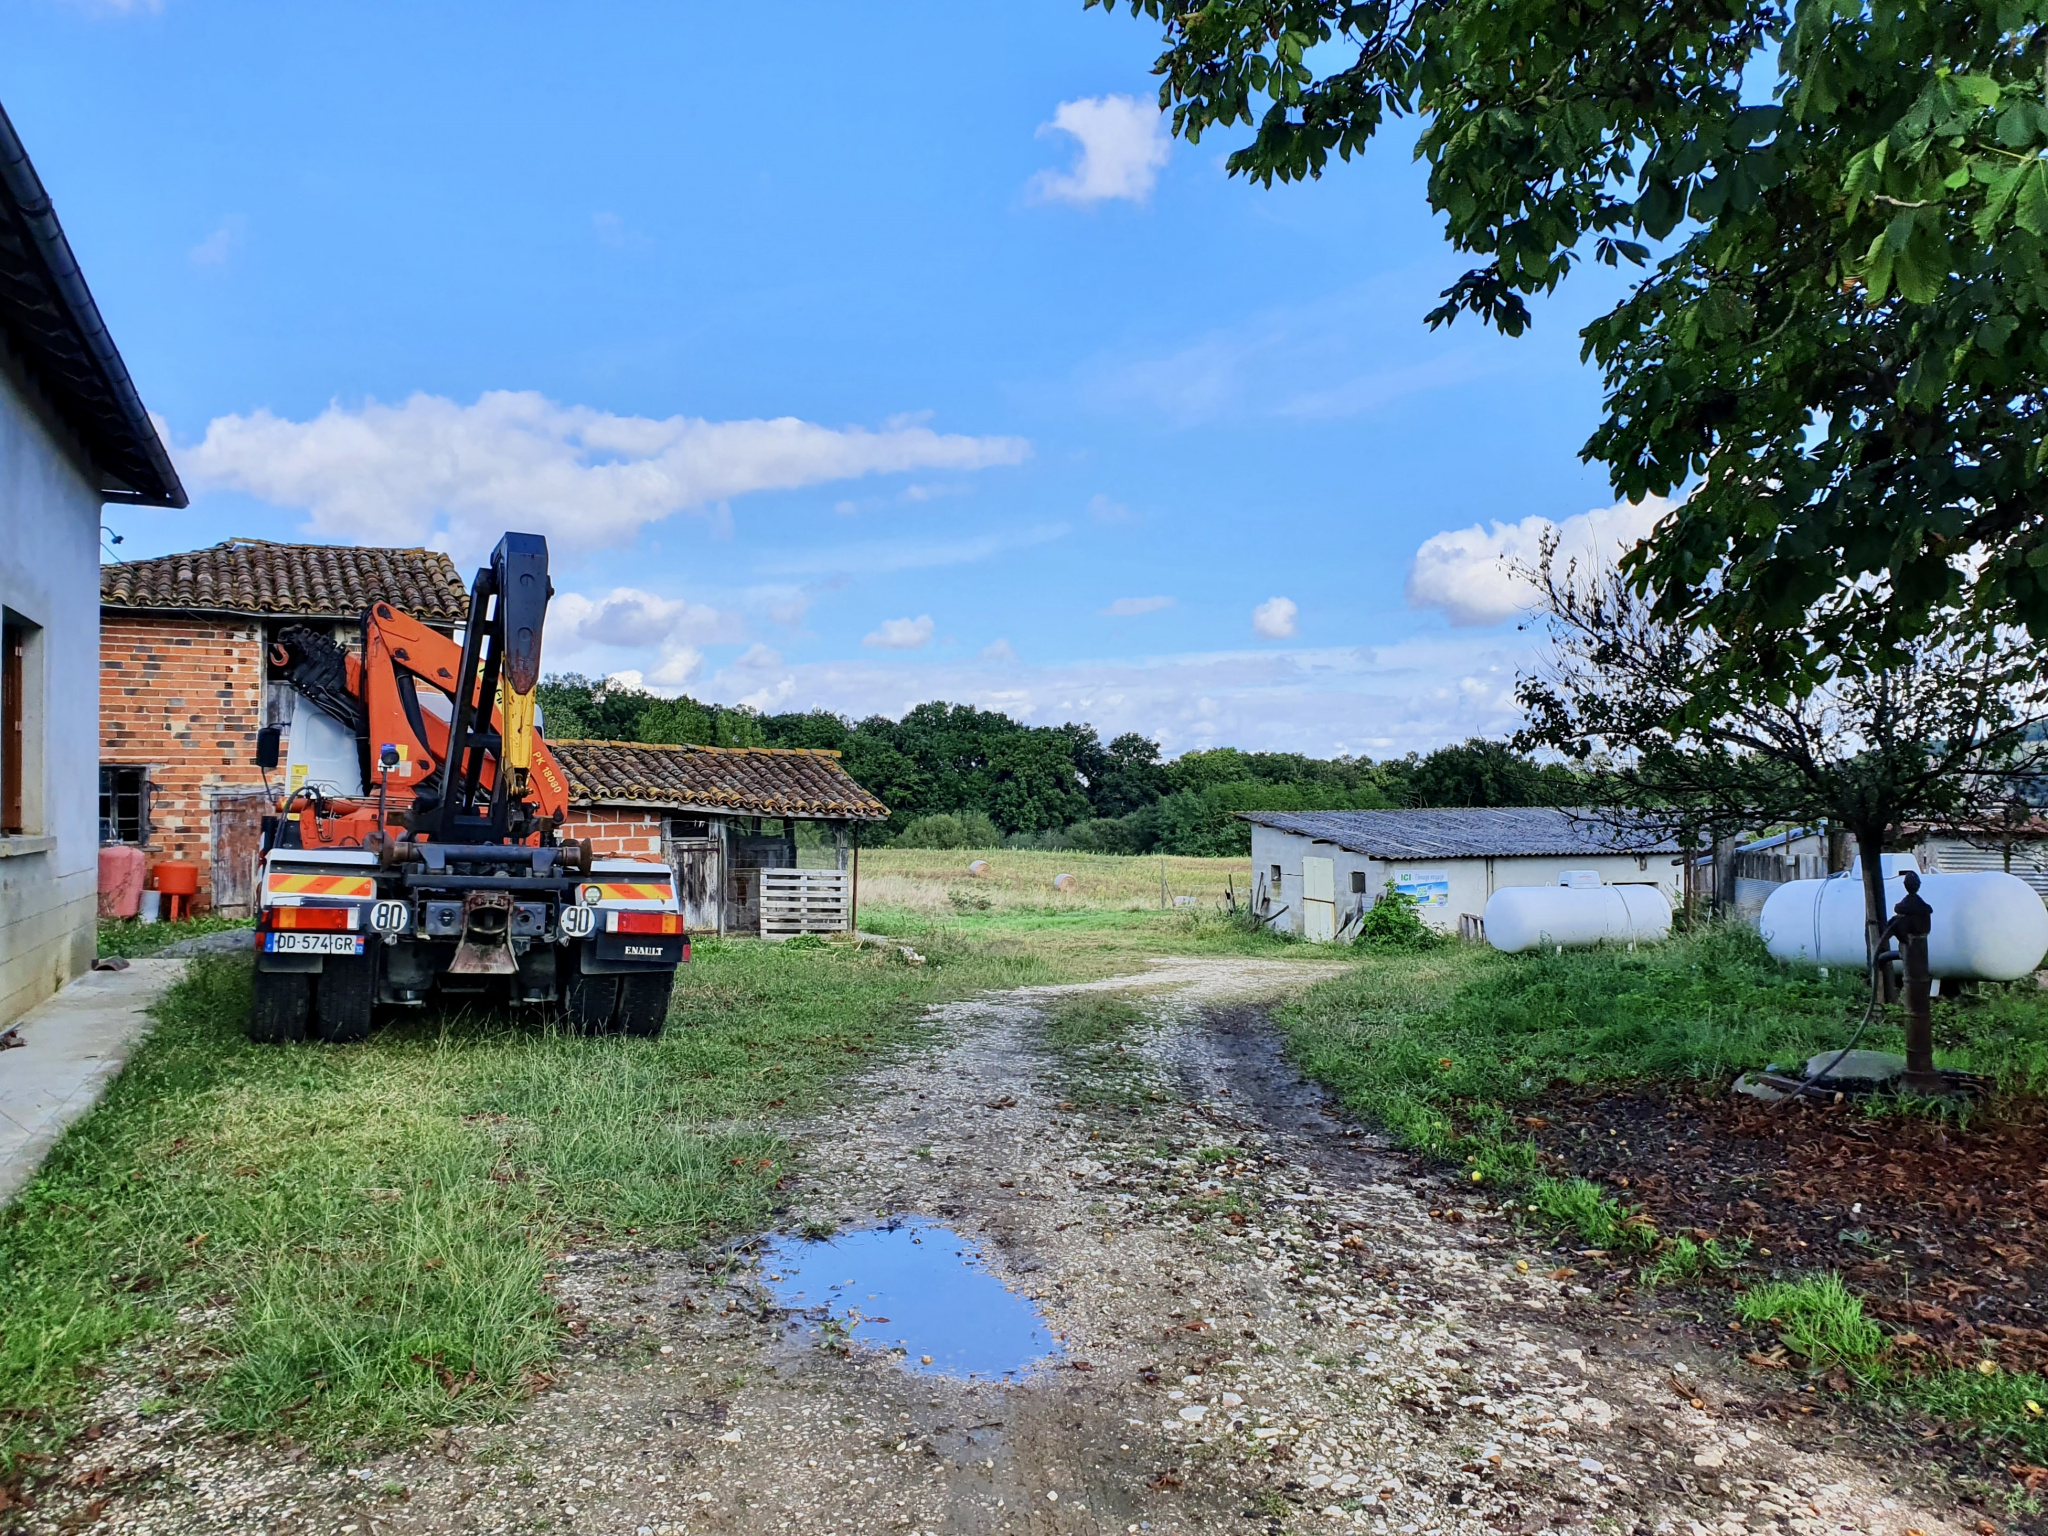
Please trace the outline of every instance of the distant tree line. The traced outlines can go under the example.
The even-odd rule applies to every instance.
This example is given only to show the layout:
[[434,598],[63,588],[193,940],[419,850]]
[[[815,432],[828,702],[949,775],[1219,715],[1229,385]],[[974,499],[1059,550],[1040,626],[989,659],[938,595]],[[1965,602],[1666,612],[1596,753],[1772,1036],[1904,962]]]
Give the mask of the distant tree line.
[[912,708],[899,721],[876,715],[857,723],[826,711],[774,714],[652,694],[573,674],[547,678],[539,691],[546,735],[553,739],[585,738],[695,745],[821,748],[839,751],[851,776],[891,808],[890,822],[865,834],[867,841],[932,847],[1026,846],[1137,854],[1233,855],[1249,852],[1250,827],[1235,818],[1238,811],[1584,804],[1591,798],[1591,774],[1518,754],[1502,743],[1479,739],[1386,761],[1209,748],[1163,763],[1157,741],[1129,732],[1103,743],[1090,725],[1030,726],[973,706],[932,702]]

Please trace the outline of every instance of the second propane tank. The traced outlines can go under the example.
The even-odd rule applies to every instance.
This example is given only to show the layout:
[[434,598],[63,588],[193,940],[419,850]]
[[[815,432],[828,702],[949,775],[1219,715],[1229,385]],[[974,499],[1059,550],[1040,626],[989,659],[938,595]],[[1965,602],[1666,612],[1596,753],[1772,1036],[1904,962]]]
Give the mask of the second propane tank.
[[[2015,980],[2034,972],[2048,953],[2048,906],[2022,879],[2000,871],[1921,875],[1919,894],[1933,910],[1928,944],[1929,970],[1936,978]],[[1862,970],[1866,963],[1864,888],[1859,876],[1838,875],[1825,880],[1792,881],[1778,886],[1765,901],[1757,926],[1771,954],[1778,959]],[[1905,893],[1902,875],[1892,875],[1884,881],[1887,918]]]
[[1543,948],[1592,946],[1604,942],[1657,942],[1669,938],[1672,908],[1660,889],[1648,884],[1605,885],[1575,881],[1572,885],[1508,887],[1494,891],[1483,912],[1486,940],[1501,952],[1516,953]]

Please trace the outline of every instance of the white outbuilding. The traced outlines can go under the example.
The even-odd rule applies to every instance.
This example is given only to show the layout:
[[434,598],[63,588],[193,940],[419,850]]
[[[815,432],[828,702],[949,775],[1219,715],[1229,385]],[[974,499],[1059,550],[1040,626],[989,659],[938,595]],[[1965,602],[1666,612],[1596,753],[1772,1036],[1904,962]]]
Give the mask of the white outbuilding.
[[1674,908],[1682,904],[1684,865],[1679,844],[1669,833],[1637,824],[1623,812],[1535,807],[1240,813],[1252,825],[1253,910],[1275,914],[1271,926],[1319,941],[1342,937],[1386,889],[1413,896],[1431,927],[1478,937],[1488,897],[1504,887],[1591,883],[1656,886]]

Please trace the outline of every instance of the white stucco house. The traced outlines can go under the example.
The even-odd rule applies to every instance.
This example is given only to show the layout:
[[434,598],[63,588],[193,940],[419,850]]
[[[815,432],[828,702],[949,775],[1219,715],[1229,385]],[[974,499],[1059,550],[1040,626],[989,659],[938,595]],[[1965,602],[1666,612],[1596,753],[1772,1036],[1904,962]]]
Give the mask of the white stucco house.
[[1567,875],[1593,873],[1605,884],[1655,884],[1676,907],[1683,892],[1684,863],[1677,840],[1658,830],[1633,827],[1626,817],[1590,809],[1518,808],[1458,808],[1417,810],[1239,813],[1252,826],[1253,910],[1275,914],[1271,926],[1316,940],[1338,938],[1390,887],[1415,897],[1424,920],[1441,931],[1459,931],[1461,918],[1480,919],[1490,894],[1506,886],[1556,885]]
[[0,1028],[91,966],[96,947],[99,747],[99,560],[102,506],[110,502],[182,508],[186,495],[84,281],[46,193],[11,123],[0,110]]

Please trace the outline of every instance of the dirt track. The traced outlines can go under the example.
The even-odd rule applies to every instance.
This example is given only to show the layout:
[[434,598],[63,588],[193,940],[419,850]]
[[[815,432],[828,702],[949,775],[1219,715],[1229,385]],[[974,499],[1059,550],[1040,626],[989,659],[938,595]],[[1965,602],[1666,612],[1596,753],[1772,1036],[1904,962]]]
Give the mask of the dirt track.
[[[769,1300],[749,1255],[585,1254],[564,1265],[560,1288],[584,1328],[556,1386],[509,1423],[454,1431],[417,1450],[339,1472],[198,1436],[187,1419],[126,1419],[73,1466],[107,1466],[100,1528],[158,1532],[1048,1532],[1513,1531],[1932,1533],[1967,1529],[1903,1492],[1821,1419],[1775,1418],[1718,1368],[1723,1357],[1618,1317],[1567,1273],[1553,1279],[1498,1221],[1454,1218],[1461,1192],[1336,1119],[1281,1059],[1258,1005],[1318,975],[1318,967],[1272,961],[1180,960],[1092,989],[1134,989],[1158,1022],[1133,1038],[1124,1083],[1142,1085],[1132,1104],[1099,1103],[1083,1068],[1046,1041],[1047,988],[944,1007],[936,1048],[875,1072],[834,1114],[805,1130],[806,1172],[787,1219],[857,1226],[905,1212],[940,1219],[980,1247],[1007,1283],[1034,1296],[1066,1344],[1061,1364],[1011,1386],[917,1376],[883,1355],[826,1349]],[[55,1531],[84,1511],[91,1489],[43,1503],[34,1528]]]

